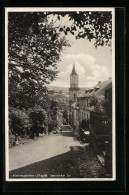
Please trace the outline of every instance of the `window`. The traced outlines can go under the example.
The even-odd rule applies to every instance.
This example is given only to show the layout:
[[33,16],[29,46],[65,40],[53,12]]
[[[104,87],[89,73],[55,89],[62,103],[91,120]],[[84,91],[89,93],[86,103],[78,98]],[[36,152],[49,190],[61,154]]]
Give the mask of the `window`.
[[88,118],[88,113],[87,115],[87,120]]
[[76,98],[76,94],[74,94],[74,100]]

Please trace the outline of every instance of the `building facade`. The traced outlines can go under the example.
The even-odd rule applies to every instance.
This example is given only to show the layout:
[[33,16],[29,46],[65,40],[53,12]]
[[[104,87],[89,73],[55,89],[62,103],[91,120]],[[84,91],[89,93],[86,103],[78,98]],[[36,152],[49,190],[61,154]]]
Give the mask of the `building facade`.
[[[73,128],[74,132],[78,132],[82,123],[89,124],[90,122],[91,112],[96,111],[96,105],[95,107],[96,101],[95,103],[96,99],[101,102],[101,100],[105,99],[105,90],[112,86],[112,80],[110,77],[108,80],[102,81],[104,82],[98,81],[98,82],[95,86],[88,89],[86,89],[85,93],[82,95],[79,94],[78,81],[78,76],[75,70],[75,66],[74,64],[72,72],[70,76],[70,84],[69,95],[69,99],[70,113],[71,123],[70,123]],[[101,105],[99,108],[103,113],[103,110],[101,110]],[[86,128],[87,130],[87,127]]]
[[94,87],[87,89],[83,95],[79,94],[78,82],[78,78],[77,74],[75,70],[75,66],[73,66],[72,74],[70,76],[69,102],[70,110],[70,124],[73,129],[74,134],[80,137],[82,141],[89,143],[92,147],[97,155],[103,159],[104,165],[106,169],[106,171],[111,177],[112,173],[112,79],[110,78],[107,80],[101,82],[100,80]]

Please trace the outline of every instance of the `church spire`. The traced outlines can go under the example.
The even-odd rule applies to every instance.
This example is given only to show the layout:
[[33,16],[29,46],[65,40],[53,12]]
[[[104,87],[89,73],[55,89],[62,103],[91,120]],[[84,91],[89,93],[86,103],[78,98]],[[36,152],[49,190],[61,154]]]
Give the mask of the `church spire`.
[[70,82],[69,95],[69,99],[70,111],[70,113],[72,109],[71,105],[75,102],[76,102],[76,99],[79,95],[78,80],[78,74],[76,73],[75,66],[75,62],[73,65],[72,71],[70,75]]
[[73,65],[72,74],[77,74],[75,70],[75,62]]

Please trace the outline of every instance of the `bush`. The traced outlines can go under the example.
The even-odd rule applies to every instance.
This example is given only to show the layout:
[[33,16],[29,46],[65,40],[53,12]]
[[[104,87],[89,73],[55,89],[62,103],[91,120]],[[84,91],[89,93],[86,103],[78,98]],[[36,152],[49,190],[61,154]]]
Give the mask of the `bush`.
[[21,110],[14,108],[10,107],[9,112],[9,127],[10,133],[14,134],[15,135],[17,134],[21,136],[22,135],[24,135],[31,126],[31,121],[25,110]]
[[38,135],[37,136],[44,131],[44,126],[46,126],[48,121],[47,113],[44,109],[39,106],[37,106],[32,109],[34,110],[30,110],[29,116],[32,121],[31,133],[34,134]]
[[56,128],[57,128],[58,125],[56,120],[52,120],[52,118],[49,118],[48,123],[48,131],[50,132]]

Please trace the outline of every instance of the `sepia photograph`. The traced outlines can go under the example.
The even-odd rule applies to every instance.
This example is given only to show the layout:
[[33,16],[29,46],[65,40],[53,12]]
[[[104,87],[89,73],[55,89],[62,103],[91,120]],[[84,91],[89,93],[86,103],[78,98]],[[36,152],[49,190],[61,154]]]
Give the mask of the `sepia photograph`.
[[5,119],[6,117],[5,131],[6,181],[110,181],[114,181],[116,176],[115,119],[115,25],[114,8],[36,8],[5,8],[5,110]]

